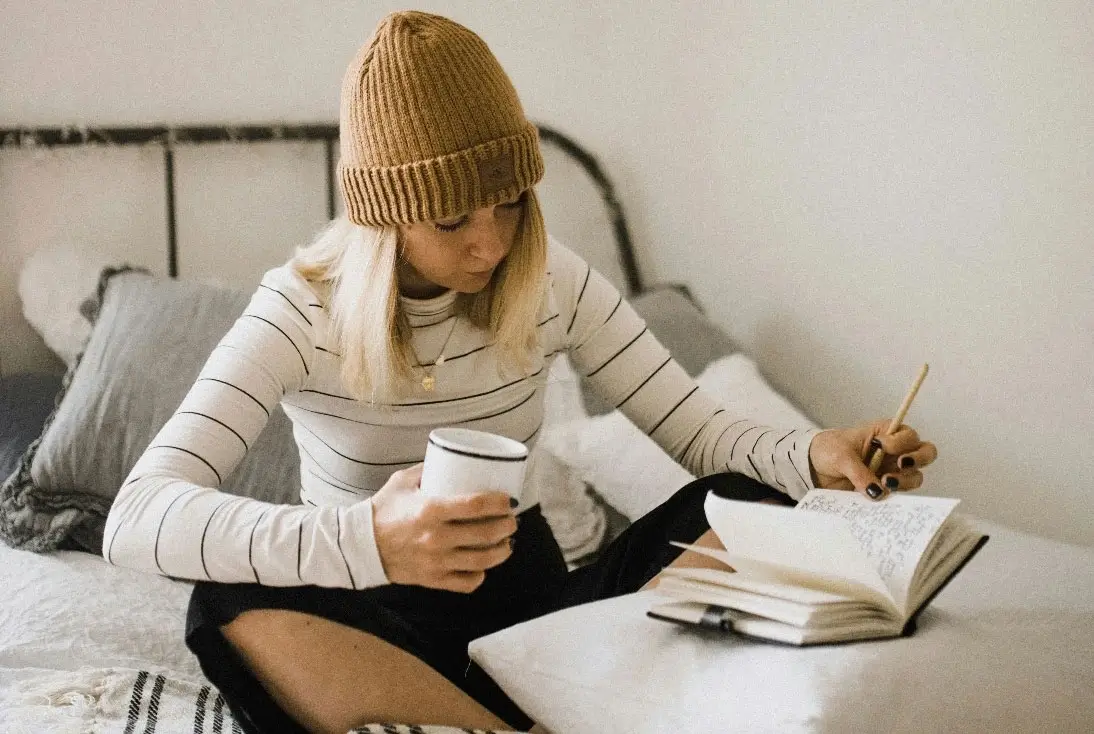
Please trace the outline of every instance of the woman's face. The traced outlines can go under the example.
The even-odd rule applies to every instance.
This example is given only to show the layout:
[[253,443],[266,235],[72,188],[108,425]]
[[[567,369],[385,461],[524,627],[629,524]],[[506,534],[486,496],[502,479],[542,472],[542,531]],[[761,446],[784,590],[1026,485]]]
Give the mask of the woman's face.
[[496,268],[513,247],[523,212],[526,195],[522,192],[512,200],[493,206],[477,209],[461,217],[400,226],[401,252],[398,274],[400,292],[412,298],[428,298],[447,290],[473,294],[487,286]]

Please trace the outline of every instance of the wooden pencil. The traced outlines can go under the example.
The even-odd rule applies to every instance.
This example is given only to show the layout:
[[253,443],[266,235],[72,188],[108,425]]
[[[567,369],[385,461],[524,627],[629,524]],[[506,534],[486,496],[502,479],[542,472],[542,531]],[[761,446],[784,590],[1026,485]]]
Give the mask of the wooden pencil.
[[[916,379],[897,410],[888,427],[885,435],[891,435],[897,431],[908,411],[929,369],[929,365],[924,363]],[[877,472],[884,458],[885,452],[880,449],[875,449],[869,461],[869,467],[872,472]]]

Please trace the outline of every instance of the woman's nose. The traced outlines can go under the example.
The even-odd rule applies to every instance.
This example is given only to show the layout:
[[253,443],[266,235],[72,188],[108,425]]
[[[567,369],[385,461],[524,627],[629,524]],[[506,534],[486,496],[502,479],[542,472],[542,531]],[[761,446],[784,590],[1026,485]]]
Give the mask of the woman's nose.
[[508,253],[511,243],[506,241],[506,233],[503,224],[491,218],[486,218],[471,232],[474,238],[472,246],[472,254],[492,266],[504,258]]

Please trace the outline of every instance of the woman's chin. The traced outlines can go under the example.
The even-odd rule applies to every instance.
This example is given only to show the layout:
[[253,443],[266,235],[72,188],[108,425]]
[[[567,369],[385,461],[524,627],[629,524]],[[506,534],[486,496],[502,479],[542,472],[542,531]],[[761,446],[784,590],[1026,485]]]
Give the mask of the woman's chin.
[[455,286],[453,289],[463,293],[475,293],[479,292],[488,286],[495,270],[491,270],[478,273],[468,273],[459,286]]

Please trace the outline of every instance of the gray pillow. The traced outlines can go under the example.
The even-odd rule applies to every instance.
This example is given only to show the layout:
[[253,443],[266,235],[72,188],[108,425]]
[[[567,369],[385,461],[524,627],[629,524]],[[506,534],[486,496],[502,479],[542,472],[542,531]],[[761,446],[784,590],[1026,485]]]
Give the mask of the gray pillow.
[[[42,432],[22,456],[18,469],[0,487],[0,535],[7,544],[36,552],[74,546],[100,553],[105,516],[126,475],[155,435],[179,405],[213,348],[245,308],[251,294],[198,283],[166,279],[125,268],[104,270],[90,313],[95,323],[84,352],[63,379],[63,393]],[[298,502],[299,461],[288,418],[278,408],[246,457],[222,486],[225,491],[275,503]]]
[[[670,286],[663,286],[643,292],[627,300],[644,320],[651,331],[688,374],[694,377],[700,374],[706,366],[716,359],[738,351],[731,338],[718,326],[705,316],[692,299],[680,289]],[[614,408],[603,402],[586,380],[582,379],[582,394],[587,413],[592,416],[608,413]]]

